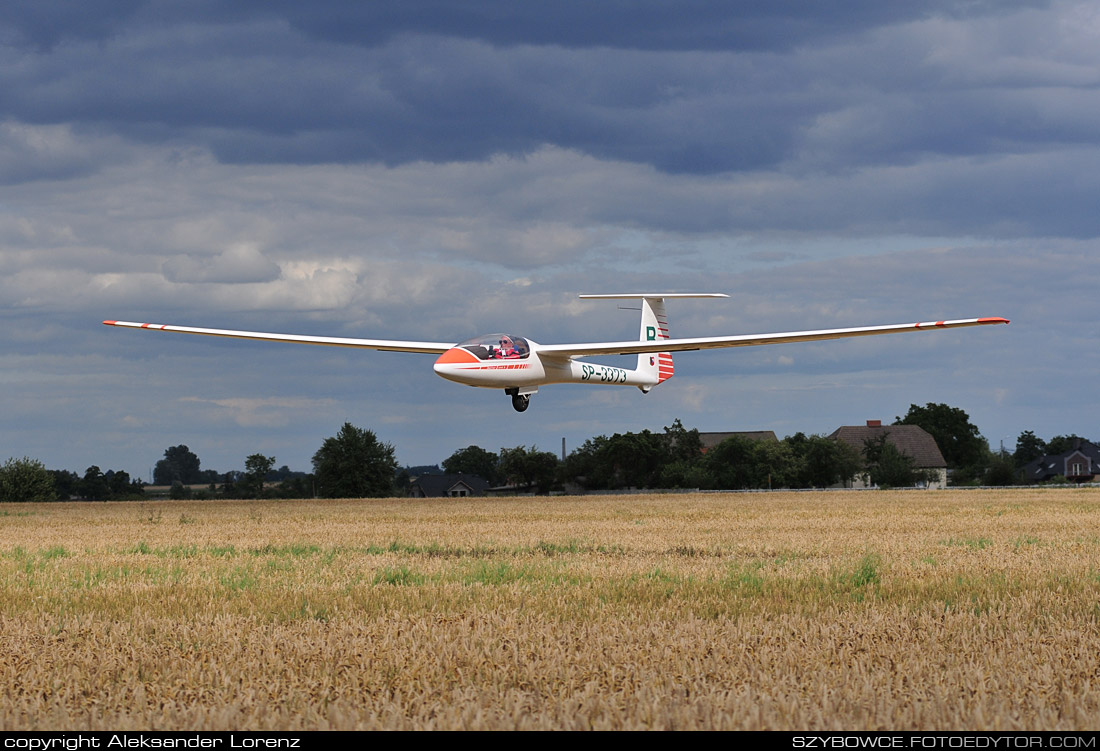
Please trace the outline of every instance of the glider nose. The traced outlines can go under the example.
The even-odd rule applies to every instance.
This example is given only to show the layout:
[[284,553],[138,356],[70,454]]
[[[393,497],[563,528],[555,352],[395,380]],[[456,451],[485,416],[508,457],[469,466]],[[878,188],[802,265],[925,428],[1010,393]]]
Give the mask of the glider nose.
[[445,352],[436,359],[435,366],[463,363],[477,363],[478,359],[474,354],[463,348],[453,347]]
[[455,376],[468,365],[479,363],[478,358],[468,350],[459,347],[455,347],[447,350],[437,358],[433,366],[434,371],[439,375],[450,380],[458,380]]

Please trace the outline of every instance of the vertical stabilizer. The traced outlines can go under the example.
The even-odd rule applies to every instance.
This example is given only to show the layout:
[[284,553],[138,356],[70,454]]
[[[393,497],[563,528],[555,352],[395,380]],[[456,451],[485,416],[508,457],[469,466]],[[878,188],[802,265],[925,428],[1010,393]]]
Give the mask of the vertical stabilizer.
[[[660,297],[642,297],[640,332],[640,341],[656,341],[670,338],[668,320],[664,299]],[[639,354],[637,368],[639,372],[652,376],[658,385],[673,376],[674,368],[671,354],[667,352]]]
[[[640,341],[657,341],[670,338],[667,313],[665,307],[665,300],[669,298],[725,298],[729,296],[721,293],[677,293],[627,293],[605,294],[583,294],[578,296],[582,299],[640,299],[642,303],[641,310]],[[639,354],[636,373],[653,385],[638,385],[643,392],[648,392],[651,388],[671,378],[674,373],[673,361],[670,352]]]

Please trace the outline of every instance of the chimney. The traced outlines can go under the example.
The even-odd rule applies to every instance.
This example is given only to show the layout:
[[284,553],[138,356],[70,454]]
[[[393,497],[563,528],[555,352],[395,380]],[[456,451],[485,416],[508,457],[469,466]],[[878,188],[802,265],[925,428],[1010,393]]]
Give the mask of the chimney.
[[881,427],[881,420],[867,420],[866,423],[867,427]]

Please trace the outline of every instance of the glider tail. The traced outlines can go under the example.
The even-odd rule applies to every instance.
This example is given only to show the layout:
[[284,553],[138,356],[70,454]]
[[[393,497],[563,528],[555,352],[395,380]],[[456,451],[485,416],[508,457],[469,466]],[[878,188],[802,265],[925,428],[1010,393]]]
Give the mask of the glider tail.
[[[640,341],[654,341],[670,338],[667,314],[664,299],[660,297],[643,297],[641,303]],[[642,353],[638,355],[638,373],[651,376],[656,386],[674,376],[673,356],[668,351],[659,353]]]
[[[725,298],[729,296],[721,293],[629,293],[625,294],[585,294],[578,296],[582,299],[641,299],[640,342],[648,342],[665,340],[670,338],[665,302],[669,298]],[[673,359],[670,352],[647,353],[639,353],[636,373],[645,384],[637,386],[647,394],[653,387],[671,378],[674,373]]]

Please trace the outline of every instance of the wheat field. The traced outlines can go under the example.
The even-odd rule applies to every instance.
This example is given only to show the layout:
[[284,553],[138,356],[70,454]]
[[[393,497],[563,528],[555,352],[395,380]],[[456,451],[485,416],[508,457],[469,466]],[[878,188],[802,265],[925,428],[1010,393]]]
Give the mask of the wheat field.
[[487,499],[0,504],[0,729],[840,729],[1093,730],[1100,726],[1100,490],[1012,490],[998,491],[774,493]]

